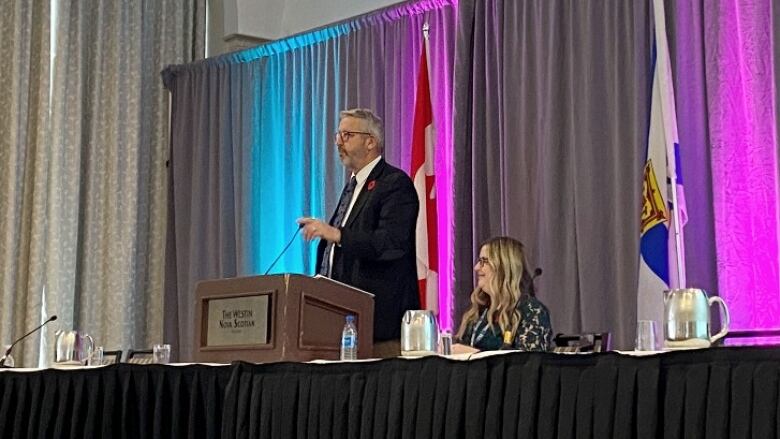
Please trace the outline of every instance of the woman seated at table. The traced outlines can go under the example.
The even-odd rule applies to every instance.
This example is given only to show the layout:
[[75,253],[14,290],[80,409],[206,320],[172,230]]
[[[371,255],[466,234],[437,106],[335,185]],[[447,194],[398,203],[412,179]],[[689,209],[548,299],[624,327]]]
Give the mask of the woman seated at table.
[[496,237],[490,239],[481,246],[479,256],[474,268],[477,275],[477,285],[470,297],[472,306],[464,313],[457,337],[461,342],[453,347],[453,353],[463,353],[489,350],[512,349],[528,351],[546,351],[552,348],[552,332],[548,308],[535,297],[535,289],[525,256],[523,244],[515,239],[507,237]]

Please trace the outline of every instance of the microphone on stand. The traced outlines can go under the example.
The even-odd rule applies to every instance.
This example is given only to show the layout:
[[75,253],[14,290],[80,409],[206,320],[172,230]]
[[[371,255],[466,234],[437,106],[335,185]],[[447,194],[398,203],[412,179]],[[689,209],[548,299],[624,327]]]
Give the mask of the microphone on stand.
[[57,320],[57,315],[52,315],[51,317],[41,324],[32,330],[21,337],[15,340],[6,350],[2,358],[0,358],[0,368],[5,367],[5,363],[11,352],[13,347],[18,343],[30,335],[36,332],[42,328],[42,327],[51,322]]
[[303,227],[303,224],[299,224],[296,230],[285,247],[284,248],[268,268],[264,273],[264,275],[267,275],[273,267],[288,249],[294,240],[295,238]]
[[535,279],[542,274],[542,269],[538,267],[534,269],[532,276],[525,270],[520,281],[520,288],[521,292],[526,293],[532,296],[535,296],[536,289],[534,283]]

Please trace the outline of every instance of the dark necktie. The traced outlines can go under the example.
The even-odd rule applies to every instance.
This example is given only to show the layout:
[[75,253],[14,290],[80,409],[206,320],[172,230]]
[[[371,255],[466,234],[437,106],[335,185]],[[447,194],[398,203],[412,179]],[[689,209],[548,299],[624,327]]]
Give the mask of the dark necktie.
[[[355,176],[353,176],[345,187],[341,195],[335,215],[330,223],[331,226],[340,227],[345,217],[355,189],[357,184]],[[333,243],[328,243],[323,254],[319,274],[326,276],[329,276],[330,255],[333,249]]]

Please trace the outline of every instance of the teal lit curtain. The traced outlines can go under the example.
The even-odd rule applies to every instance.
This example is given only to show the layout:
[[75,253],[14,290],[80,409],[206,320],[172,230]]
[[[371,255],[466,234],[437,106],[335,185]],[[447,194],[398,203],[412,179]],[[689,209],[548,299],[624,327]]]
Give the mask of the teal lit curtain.
[[[325,217],[334,209],[346,175],[334,149],[332,135],[337,126],[339,110],[352,107],[372,107],[385,121],[387,161],[409,171],[412,127],[416,78],[423,38],[421,28],[426,21],[431,26],[432,95],[438,109],[440,154],[435,165],[447,185],[450,136],[451,78],[454,44],[455,7],[448,1],[411,2],[377,11],[324,29],[198,63],[171,67],[162,74],[172,97],[172,126],[168,242],[166,254],[166,336],[181,360],[192,360],[195,285],[198,280],[264,273],[297,231],[296,218],[303,216]],[[298,237],[270,272],[314,273],[315,243],[307,243]],[[448,221],[447,206],[441,206],[442,222]]]

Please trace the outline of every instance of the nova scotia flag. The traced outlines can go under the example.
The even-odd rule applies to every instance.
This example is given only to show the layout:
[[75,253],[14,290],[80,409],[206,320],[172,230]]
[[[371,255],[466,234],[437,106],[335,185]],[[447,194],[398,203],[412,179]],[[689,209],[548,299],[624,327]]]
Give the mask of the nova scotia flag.
[[[656,320],[660,326],[663,320],[663,291],[672,288],[678,288],[685,285],[684,252],[682,245],[682,231],[676,235],[675,223],[684,225],[686,218],[681,176],[678,170],[679,150],[674,94],[664,18],[663,0],[654,0],[655,24],[655,40],[650,124],[648,137],[647,156],[644,172],[642,200],[639,276],[638,282],[637,319],[642,320]],[[671,182],[675,180],[677,192]],[[673,218],[678,214],[678,222]]]

